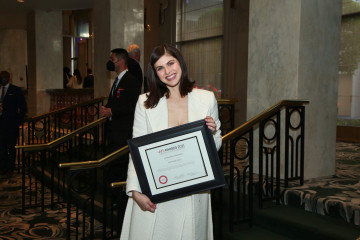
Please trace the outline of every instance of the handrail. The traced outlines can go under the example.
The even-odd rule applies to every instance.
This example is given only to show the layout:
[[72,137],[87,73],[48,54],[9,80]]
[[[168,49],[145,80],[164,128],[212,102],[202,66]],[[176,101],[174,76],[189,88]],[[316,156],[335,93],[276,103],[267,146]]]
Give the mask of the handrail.
[[93,122],[86,125],[75,130],[70,133],[63,136],[51,142],[44,144],[24,145],[22,145],[16,146],[16,149],[22,149],[26,151],[36,151],[50,149],[68,140],[74,136],[75,135],[85,131],[91,128],[104,122],[106,122],[107,118],[103,117],[98,119]]
[[262,120],[267,118],[271,116],[275,113],[280,109],[287,106],[299,106],[305,104],[307,104],[311,101],[307,100],[282,100],[280,101],[261,113],[254,117],[249,120],[235,129],[226,134],[226,135],[222,136],[222,141],[225,142],[238,136],[242,134],[252,127],[254,125]]
[[217,103],[220,104],[234,104],[239,101],[238,99],[234,98],[231,98],[227,99],[217,99]]
[[[262,120],[274,114],[278,110],[286,106],[298,106],[303,104],[307,104],[310,102],[307,100],[282,100],[255,117],[251,119],[239,127],[230,132],[222,137],[222,141],[224,142],[241,134],[247,130],[253,125]],[[104,165],[112,160],[124,155],[129,152],[128,146],[124,146],[124,147],[98,160],[78,162],[64,163],[59,164],[59,168],[82,169],[87,169],[95,167],[100,167]]]
[[27,118],[24,119],[24,122],[29,122],[38,120],[46,117],[52,115],[60,113],[65,112],[71,109],[75,109],[75,108],[84,106],[89,105],[94,103],[99,102],[108,98],[109,97],[99,97],[99,98],[76,104],[66,107],[61,108],[50,112],[35,116]]
[[110,184],[111,188],[115,188],[124,187],[126,186],[126,181],[121,181],[123,182],[114,182]]
[[129,149],[127,145],[123,147],[100,159],[98,160],[90,161],[74,162],[66,163],[62,163],[58,164],[59,168],[68,168],[73,170],[84,169],[89,169],[97,167],[101,167],[114,160],[128,153]]

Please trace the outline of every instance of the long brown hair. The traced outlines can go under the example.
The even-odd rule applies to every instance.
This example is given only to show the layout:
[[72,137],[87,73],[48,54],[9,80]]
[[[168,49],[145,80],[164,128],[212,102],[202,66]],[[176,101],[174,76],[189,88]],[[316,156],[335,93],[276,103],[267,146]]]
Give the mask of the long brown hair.
[[75,69],[74,72],[74,76],[75,76],[77,80],[77,84],[80,85],[82,82],[82,77],[80,73],[79,69]]
[[179,50],[174,47],[167,44],[163,44],[154,48],[150,57],[147,74],[148,83],[149,87],[149,92],[147,95],[148,99],[145,101],[145,108],[152,108],[156,107],[159,101],[164,95],[169,99],[170,94],[169,90],[166,85],[159,78],[156,72],[154,65],[163,55],[168,54],[175,58],[179,61],[182,72],[180,80],[179,88],[180,94],[183,97],[187,95],[188,93],[192,91],[195,82],[190,81],[188,77],[187,67],[182,55]]

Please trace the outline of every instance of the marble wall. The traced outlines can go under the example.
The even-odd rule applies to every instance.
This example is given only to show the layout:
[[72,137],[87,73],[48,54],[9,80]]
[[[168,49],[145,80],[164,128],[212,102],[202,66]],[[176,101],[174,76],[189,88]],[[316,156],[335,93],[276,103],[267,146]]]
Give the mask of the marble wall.
[[340,40],[341,16],[341,0],[330,1],[326,0],[295,0],[291,1],[283,0],[266,1],[262,0],[251,0],[250,7],[249,40],[247,102],[247,119],[250,119],[272,105],[283,99],[305,99],[310,100],[310,104],[306,107],[305,158],[305,178],[333,175],[335,168],[335,144],[337,108],[336,108],[338,85],[338,60]]
[[[144,0],[144,7],[146,10],[146,15],[145,24],[147,25],[147,29],[144,30],[144,49],[142,53],[143,58],[144,62],[144,73],[146,73],[147,69],[147,65],[149,61],[149,58],[154,47],[158,45],[160,41],[159,38],[162,31],[160,31],[159,16],[159,11],[160,1],[158,0]],[[166,19],[166,23],[167,22],[171,19]],[[174,4],[175,1],[174,1],[170,4]],[[165,31],[168,32],[170,31]]]
[[352,77],[352,85],[348,88],[352,91],[351,94],[351,118],[355,119],[359,119],[360,117],[360,63],[358,63],[358,67],[354,72],[353,76]]
[[[111,0],[94,0],[93,6],[94,14],[94,59],[95,93],[94,91],[95,97],[108,96],[111,87],[116,76],[114,72],[111,73],[106,70],[106,63],[109,59],[111,49],[116,48],[122,48],[126,49],[128,45],[136,43],[141,48],[139,49],[144,50],[144,1],[142,0],[125,1]],[[143,56],[140,63],[143,68]]]
[[246,122],[247,102],[248,57],[249,35],[249,5],[251,1],[249,0],[236,1],[224,0],[223,48],[223,57],[222,72],[223,76],[222,83],[222,98],[235,98],[239,101],[235,105],[235,126],[239,126],[245,122]]
[[26,31],[22,29],[5,29],[0,31],[0,47],[1,51],[0,58],[0,70],[4,70],[9,71],[12,75],[12,83],[20,87],[25,88],[27,87],[26,80],[26,76],[27,54],[26,50],[27,40]]
[[36,115],[48,112],[50,108],[50,96],[46,93],[46,89],[54,89],[63,87],[63,62],[62,39],[62,11],[41,11],[37,10],[28,16],[28,36],[28,60],[29,64],[28,97],[29,115]]

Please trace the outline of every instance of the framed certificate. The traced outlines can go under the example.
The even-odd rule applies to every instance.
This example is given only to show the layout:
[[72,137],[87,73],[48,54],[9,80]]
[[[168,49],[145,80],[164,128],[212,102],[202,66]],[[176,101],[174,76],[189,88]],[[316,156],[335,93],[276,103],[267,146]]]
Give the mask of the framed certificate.
[[225,182],[213,136],[204,119],[193,122],[128,140],[128,144],[141,189],[143,194],[147,195],[153,203],[157,203],[208,190],[224,186]]

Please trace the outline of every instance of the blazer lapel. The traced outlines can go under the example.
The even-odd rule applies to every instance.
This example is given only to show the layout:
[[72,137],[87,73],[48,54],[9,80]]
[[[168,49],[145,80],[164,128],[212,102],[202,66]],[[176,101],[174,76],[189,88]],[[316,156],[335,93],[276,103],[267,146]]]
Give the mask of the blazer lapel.
[[155,132],[163,130],[168,128],[168,113],[166,97],[164,95],[159,101],[158,105],[154,108],[148,109],[146,110],[149,120],[151,126],[152,132]]
[[188,121],[191,122],[196,121],[201,119],[205,119],[206,116],[209,115],[208,110],[209,110],[208,107],[202,100],[196,92],[196,90],[194,90],[188,94]]
[[[158,105],[154,108],[146,110],[149,120],[151,126],[152,132],[160,131],[168,128],[168,113],[166,97],[164,95],[159,101]],[[194,90],[188,94],[188,122],[196,121],[201,119],[205,119],[206,116],[210,114],[208,105],[203,100],[199,94]]]
[[124,81],[126,78],[127,72],[126,72],[119,81],[117,85],[114,90],[112,98],[113,97],[114,99],[116,95],[119,88],[121,88],[121,85],[122,87]]

